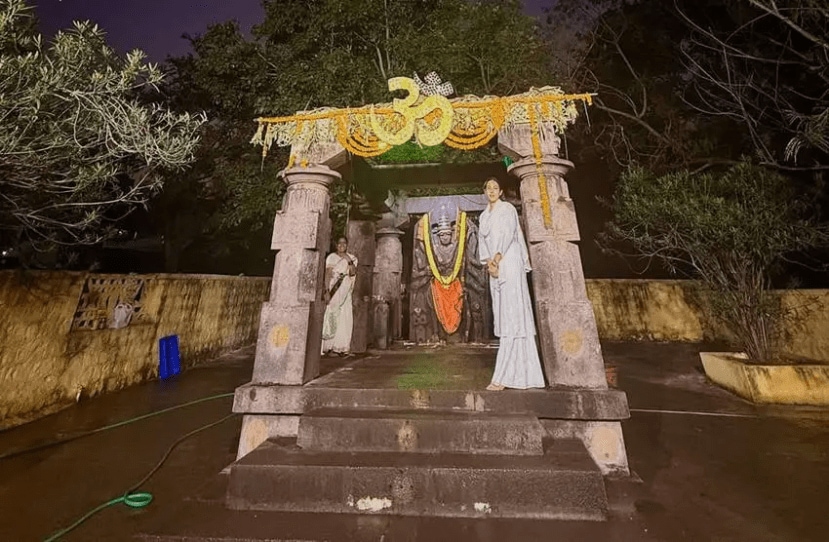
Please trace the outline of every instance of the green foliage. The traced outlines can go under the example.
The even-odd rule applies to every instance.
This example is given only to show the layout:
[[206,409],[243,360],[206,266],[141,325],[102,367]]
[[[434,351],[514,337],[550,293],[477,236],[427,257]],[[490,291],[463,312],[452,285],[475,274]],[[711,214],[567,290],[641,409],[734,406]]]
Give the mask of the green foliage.
[[175,114],[162,107],[142,101],[142,93],[153,90],[164,79],[155,65],[144,63],[142,52],[134,51],[122,59],[106,44],[103,32],[91,23],[76,23],[72,29],[57,34],[48,46],[36,31],[36,22],[23,0],[8,0],[0,4],[0,234],[5,242],[42,251],[57,247],[98,243],[109,236],[117,221],[160,189],[162,170],[180,170],[192,162],[199,139],[197,132],[204,119],[199,115]]
[[619,241],[631,244],[639,255],[660,261],[673,271],[700,279],[713,292],[714,308],[718,317],[736,336],[740,345],[754,361],[770,359],[779,330],[778,322],[781,316],[776,301],[769,293],[771,278],[790,254],[827,244],[827,230],[811,217],[809,207],[793,190],[789,179],[766,168],[743,162],[721,173],[692,174],[686,171],[656,176],[642,169],[630,170],[619,180],[613,202],[615,217],[602,240],[606,246]]
[[373,164],[432,164],[443,163],[464,164],[500,161],[501,156],[493,144],[470,150],[462,150],[440,145],[430,147],[418,145],[414,140],[401,145],[393,147],[381,155],[367,160]]
[[[265,18],[254,30],[252,39],[244,36],[234,22],[211,26],[203,35],[191,39],[195,54],[171,60],[173,77],[166,90],[176,108],[182,111],[206,111],[212,120],[204,129],[205,145],[199,150],[197,164],[188,176],[192,181],[210,185],[219,196],[216,208],[201,206],[211,217],[197,220],[206,230],[199,235],[215,237],[216,243],[240,230],[248,232],[268,227],[284,193],[272,170],[285,166],[287,156],[282,149],[271,153],[262,170],[259,150],[248,144],[255,129],[252,120],[257,116],[284,115],[319,107],[345,107],[392,101],[386,81],[395,76],[423,75],[433,70],[454,84],[458,94],[506,94],[552,83],[547,53],[533,18],[523,15],[519,1],[415,0],[409,1],[375,0],[265,0]],[[416,150],[409,144],[371,161],[377,163],[461,162],[492,158],[492,148],[466,153],[443,147]],[[342,231],[350,202],[348,187],[335,186],[332,209],[335,231]],[[175,209],[179,204],[168,200],[164,205]]]
[[378,163],[440,163],[447,148],[443,145],[431,146],[421,146],[414,142],[410,141],[402,145],[397,146],[390,149],[383,154],[377,157],[374,161]]

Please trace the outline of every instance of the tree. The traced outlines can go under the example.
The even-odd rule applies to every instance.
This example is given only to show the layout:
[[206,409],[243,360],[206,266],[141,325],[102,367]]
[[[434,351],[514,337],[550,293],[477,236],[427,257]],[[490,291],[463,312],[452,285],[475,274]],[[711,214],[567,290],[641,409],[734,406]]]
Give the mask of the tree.
[[618,241],[632,245],[640,257],[660,261],[672,271],[701,281],[712,293],[714,314],[736,337],[739,347],[753,360],[759,362],[772,360],[781,312],[776,300],[770,293],[771,281],[793,255],[827,243],[827,228],[816,221],[807,203],[793,191],[790,180],[773,170],[743,161],[721,173],[690,174],[687,170],[658,176],[642,169],[631,169],[620,178],[613,200],[615,216],[602,240],[608,248]]
[[588,123],[577,125],[567,134],[581,153],[604,158],[614,176],[628,168],[638,166],[661,172],[684,168],[701,169],[724,163],[733,163],[745,150],[741,145],[742,139],[734,122],[719,117],[703,116],[682,100],[682,91],[688,84],[688,74],[682,63],[681,40],[691,32],[687,25],[677,14],[675,6],[656,0],[588,0],[576,3],[559,2],[548,14],[545,34],[554,53],[555,65],[563,67],[567,86],[597,93]]
[[3,0],[0,4],[0,238],[4,244],[41,251],[95,244],[111,236],[118,221],[160,189],[164,170],[181,170],[193,160],[202,115],[178,114],[147,100],[145,94],[155,89],[164,77],[156,66],[144,63],[143,53],[135,50],[122,59],[105,43],[104,33],[95,25],[78,21],[71,30],[58,33],[48,45],[36,31],[36,20],[23,0]]
[[[253,30],[253,38],[245,38],[233,22],[212,26],[203,35],[191,38],[194,54],[171,60],[174,75],[168,91],[176,108],[185,111],[206,110],[210,116],[207,139],[192,174],[211,188],[221,201],[202,235],[214,237],[224,249],[229,246],[225,239],[262,230],[265,239],[284,190],[275,173],[287,162],[284,149],[262,162],[259,150],[249,145],[256,116],[283,115],[324,106],[343,107],[391,101],[386,80],[395,76],[423,75],[433,70],[454,84],[458,94],[504,94],[554,82],[549,72],[549,56],[533,18],[523,15],[519,1],[416,0],[404,2],[387,0],[265,0],[265,20]],[[343,222],[341,215],[348,209],[348,190],[339,190],[335,195],[335,222]],[[239,243],[234,249],[248,250]]]
[[792,0],[781,8],[776,0],[747,0],[718,2],[715,10],[690,12],[676,1],[678,13],[692,31],[682,43],[682,53],[690,84],[685,95],[686,102],[699,112],[712,117],[726,118],[741,125],[750,138],[753,153],[762,164],[789,170],[829,170],[829,19],[829,8],[824,0]]

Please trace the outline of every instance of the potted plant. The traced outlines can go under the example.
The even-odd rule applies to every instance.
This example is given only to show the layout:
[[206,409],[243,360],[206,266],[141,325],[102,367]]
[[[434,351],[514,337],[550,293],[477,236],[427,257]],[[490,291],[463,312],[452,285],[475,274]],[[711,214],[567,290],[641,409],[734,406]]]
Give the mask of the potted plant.
[[[694,173],[683,171],[658,176],[642,169],[632,169],[621,176],[613,198],[614,220],[608,225],[600,241],[606,248],[621,241],[631,246],[639,256],[660,261],[673,273],[698,280],[703,288],[710,313],[736,347],[737,353],[701,353],[704,369],[712,380],[751,400],[762,402],[829,403],[829,366],[801,364],[794,369],[779,349],[788,325],[797,317],[796,311],[782,306],[780,295],[771,289],[773,280],[792,256],[826,244],[827,229],[815,220],[805,199],[797,195],[789,179],[772,170],[743,161],[721,172]],[[813,376],[800,378],[809,392],[804,399],[791,389],[791,375],[768,367],[782,367],[801,375],[808,366],[816,369]]]

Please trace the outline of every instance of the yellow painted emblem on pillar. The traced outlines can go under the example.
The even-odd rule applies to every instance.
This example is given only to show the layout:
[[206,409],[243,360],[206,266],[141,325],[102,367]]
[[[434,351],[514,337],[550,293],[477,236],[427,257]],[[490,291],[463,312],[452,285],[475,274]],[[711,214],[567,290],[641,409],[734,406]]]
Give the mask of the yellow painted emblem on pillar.
[[562,348],[565,353],[573,355],[579,352],[583,346],[583,333],[579,330],[569,330],[562,333],[561,340]]
[[277,325],[272,328],[270,335],[270,342],[274,347],[279,348],[286,346],[288,344],[290,336],[290,332],[288,327],[284,325]]

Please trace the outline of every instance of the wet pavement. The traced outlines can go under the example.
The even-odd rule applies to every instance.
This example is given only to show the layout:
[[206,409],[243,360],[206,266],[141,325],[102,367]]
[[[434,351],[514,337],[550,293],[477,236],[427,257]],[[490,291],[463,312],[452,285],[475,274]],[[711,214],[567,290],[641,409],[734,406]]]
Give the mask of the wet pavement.
[[[603,344],[607,365],[617,367],[619,387],[628,393],[632,418],[623,424],[630,464],[643,483],[631,517],[591,526],[589,538],[569,524],[547,523],[516,528],[505,522],[485,520],[464,524],[408,519],[393,526],[419,535],[410,539],[496,540],[829,541],[829,515],[824,510],[829,499],[829,411],[809,408],[755,407],[708,383],[701,371],[697,345],[641,343]],[[68,525],[94,507],[124,493],[154,467],[165,452],[180,436],[230,414],[232,397],[220,397],[32,453],[0,460],[0,541],[37,541]],[[0,456],[202,398],[226,394],[249,380],[252,369],[252,348],[163,382],[152,382],[98,398],[83,400],[72,408],[24,426],[0,432]],[[153,493],[155,500],[145,509],[133,510],[121,505],[107,508],[66,536],[63,540],[129,540],[178,507],[185,497],[203,494],[205,485],[215,484],[216,474],[233,461],[241,424],[237,416],[181,442],[157,473],[140,489]],[[376,386],[462,385],[479,384],[481,370],[455,379],[435,376],[429,362],[439,349],[409,365],[402,381],[378,382]],[[322,364],[330,386],[338,378],[333,370],[352,364],[351,360],[329,359]],[[383,363],[381,358],[367,359],[353,367]],[[402,356],[390,356],[388,363],[401,363]],[[365,518],[353,521],[356,525],[373,523]],[[468,525],[454,533],[450,525]],[[307,523],[309,518],[296,516],[296,522]],[[284,517],[286,529],[293,518]]]

